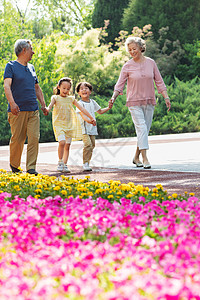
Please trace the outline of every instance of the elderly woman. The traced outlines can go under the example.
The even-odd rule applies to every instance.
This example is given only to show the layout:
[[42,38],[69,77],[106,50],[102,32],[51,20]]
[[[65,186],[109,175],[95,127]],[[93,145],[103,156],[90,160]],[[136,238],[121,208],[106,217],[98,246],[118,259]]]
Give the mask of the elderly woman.
[[[128,106],[135,127],[137,138],[137,147],[133,162],[137,167],[143,167],[150,170],[151,166],[147,157],[147,150],[149,149],[148,140],[148,136],[152,121],[154,110],[156,103],[154,85],[154,81],[159,93],[163,95],[167,107],[169,112],[171,105],[170,100],[168,96],[166,87],[156,64],[154,60],[143,55],[146,49],[145,41],[138,37],[128,37],[125,43],[126,49],[132,57],[130,60],[123,65],[119,78],[115,86],[113,95],[109,102],[114,103],[119,94],[123,94],[124,85],[127,81],[127,99],[126,106]],[[140,161],[140,153],[142,156],[143,162]]]

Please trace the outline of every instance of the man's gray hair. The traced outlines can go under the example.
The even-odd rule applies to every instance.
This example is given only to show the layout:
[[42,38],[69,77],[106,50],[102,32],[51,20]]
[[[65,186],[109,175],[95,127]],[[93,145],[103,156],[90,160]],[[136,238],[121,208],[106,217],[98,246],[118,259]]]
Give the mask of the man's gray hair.
[[141,51],[141,52],[145,52],[146,48],[146,44],[144,40],[142,38],[138,37],[133,37],[131,36],[127,38],[125,44],[126,51],[129,52],[128,49],[128,45],[132,43],[135,43],[140,47]]
[[24,48],[28,49],[31,45],[31,41],[26,39],[18,39],[15,43],[14,48],[16,56],[19,57],[17,56],[21,53]]

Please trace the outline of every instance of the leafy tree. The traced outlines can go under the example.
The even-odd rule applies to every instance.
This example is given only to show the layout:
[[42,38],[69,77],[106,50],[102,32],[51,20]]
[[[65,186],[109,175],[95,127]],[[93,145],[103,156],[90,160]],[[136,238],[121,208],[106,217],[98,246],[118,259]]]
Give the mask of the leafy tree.
[[109,20],[109,24],[106,30],[108,34],[105,38],[105,39],[107,43],[111,42],[113,45],[115,41],[115,39],[118,35],[119,31],[123,29],[121,22],[121,20],[123,13],[124,8],[128,5],[128,0],[97,0],[95,4],[95,5],[92,17],[92,26],[95,28],[99,28],[104,27],[104,22],[105,20]]
[[72,78],[74,87],[75,87],[78,81],[83,80],[89,81],[93,85],[95,94],[98,94],[110,96],[115,83],[119,75],[120,69],[124,61],[124,55],[120,52],[114,51],[111,53],[108,46],[104,45],[99,46],[99,40],[98,38],[100,30],[96,29],[92,29],[86,33],[83,37],[73,41],[72,39],[64,41],[59,41],[64,44],[58,46],[63,48],[63,52],[58,54],[58,58],[62,64],[63,72],[68,76]]
[[[55,31],[59,31],[70,34],[70,35],[79,34],[79,35],[91,28],[92,19],[93,5],[94,0],[87,0],[85,4],[85,0],[65,0],[67,1],[59,0],[28,0],[22,7],[21,0],[16,0],[12,2],[12,0],[6,0],[3,5],[4,7],[5,3],[10,4],[15,11],[16,18],[18,19],[18,25],[22,25],[22,28],[28,26],[32,31],[36,38],[41,38],[44,36],[52,34]],[[8,14],[10,11],[8,8]]]
[[177,69],[175,73],[178,78],[185,81],[190,80],[194,78],[200,74],[200,41],[195,41],[194,44],[191,44],[187,43],[183,46],[185,51],[184,57],[181,59],[180,63],[177,67]]
[[[14,3],[10,1],[7,1],[8,4],[12,5],[13,9],[16,11],[17,17],[17,18],[19,22],[20,23],[17,23],[22,25],[26,23],[27,18],[29,10],[30,4],[31,4],[31,0],[29,0],[26,2],[23,1],[23,8],[20,4],[21,1],[15,0]],[[4,1],[4,8],[6,4]],[[10,13],[10,10],[8,10],[8,13]]]
[[59,0],[34,0],[34,9],[41,15],[42,10],[42,16],[47,18],[51,20],[53,29],[58,30],[63,30],[61,31],[71,35],[76,34],[81,34],[85,31],[91,28],[92,19],[93,5],[94,0],[87,0],[87,5],[84,0],[65,0],[67,1]]
[[0,58],[3,59],[12,59],[12,58],[14,54],[14,45],[15,41],[23,35],[25,34],[25,30],[27,30],[26,28],[22,26],[19,16],[17,12],[10,3],[5,2],[0,13],[0,47],[1,49],[0,54]]
[[30,27],[33,34],[36,39],[41,39],[46,36],[51,35],[53,31],[52,25],[50,20],[43,18],[39,18],[39,19],[35,16],[33,19],[27,22],[28,26]]
[[125,10],[123,17],[123,23],[124,29],[131,33],[133,27],[138,25],[141,29],[145,24],[152,24],[152,30],[156,41],[159,37],[159,29],[163,27],[169,27],[169,30],[167,34],[166,38],[172,41],[179,40],[181,44],[190,43],[199,38],[200,26],[200,0],[192,0],[188,2],[188,0],[175,1],[173,0],[163,0],[165,1],[155,0],[150,1],[148,0],[130,0],[128,6]]
[[195,132],[200,131],[200,112],[197,108],[200,104],[199,94],[200,92],[200,81],[198,77],[197,77],[187,82],[180,81],[177,77],[175,80],[168,88],[168,93],[169,93],[172,105],[171,109],[169,113],[167,113],[165,104],[161,95],[157,95],[158,104],[155,108],[154,117],[151,129],[152,134],[174,133]]

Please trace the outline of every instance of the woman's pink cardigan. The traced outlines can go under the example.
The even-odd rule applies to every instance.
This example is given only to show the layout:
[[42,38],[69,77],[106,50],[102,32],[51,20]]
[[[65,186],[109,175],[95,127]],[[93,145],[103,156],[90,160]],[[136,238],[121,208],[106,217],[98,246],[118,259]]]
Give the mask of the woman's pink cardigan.
[[119,92],[122,96],[125,83],[127,82],[127,99],[126,106],[130,107],[131,106],[136,106],[145,105],[149,104],[156,105],[154,82],[157,88],[159,94],[167,90],[163,80],[156,64],[154,60],[146,56],[145,59],[141,64],[136,62],[132,59],[125,63],[122,69],[118,80],[114,88],[114,90]]

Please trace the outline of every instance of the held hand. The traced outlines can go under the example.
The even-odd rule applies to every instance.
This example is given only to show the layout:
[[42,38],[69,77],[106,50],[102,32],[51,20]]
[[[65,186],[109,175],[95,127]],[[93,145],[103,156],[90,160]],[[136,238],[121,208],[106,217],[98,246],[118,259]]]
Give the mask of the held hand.
[[91,124],[93,124],[93,126],[96,126],[96,120],[95,119],[91,119]]
[[41,107],[41,111],[42,110],[44,115],[47,116],[49,113],[49,111],[47,107]]
[[13,114],[14,115],[18,115],[20,111],[19,106],[15,103],[12,105],[10,105],[12,115]]
[[109,108],[110,110],[113,106],[113,103],[110,99],[109,101]]
[[[114,99],[112,97],[109,101],[109,108],[111,104],[113,107],[114,102]],[[112,107],[111,106],[111,108],[112,108]]]
[[171,107],[171,103],[169,98],[166,98],[165,101],[166,105],[168,109],[167,111],[169,111]]

